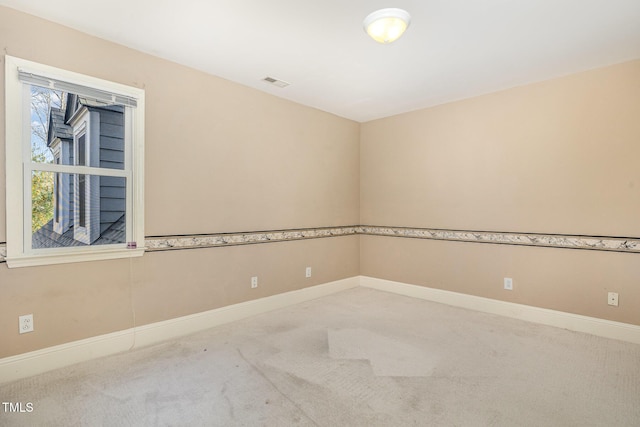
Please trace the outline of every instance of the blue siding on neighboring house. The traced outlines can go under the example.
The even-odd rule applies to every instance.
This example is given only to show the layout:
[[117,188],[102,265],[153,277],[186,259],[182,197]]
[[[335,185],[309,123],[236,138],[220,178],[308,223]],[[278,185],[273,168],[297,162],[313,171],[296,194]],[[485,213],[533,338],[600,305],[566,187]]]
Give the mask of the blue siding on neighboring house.
[[[93,111],[100,111],[100,159],[99,164],[101,168],[124,169],[124,107],[116,106],[105,109],[94,108]],[[123,216],[126,210],[126,184],[124,178],[108,177],[100,177],[100,233],[103,233]]]

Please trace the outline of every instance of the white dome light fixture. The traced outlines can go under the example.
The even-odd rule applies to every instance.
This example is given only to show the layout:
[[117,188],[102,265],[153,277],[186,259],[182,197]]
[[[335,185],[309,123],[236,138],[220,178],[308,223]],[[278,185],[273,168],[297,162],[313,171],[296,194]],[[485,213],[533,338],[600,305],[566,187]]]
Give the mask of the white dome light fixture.
[[400,38],[410,24],[410,16],[408,12],[402,9],[394,8],[386,8],[374,12],[368,15],[363,22],[365,31],[377,42],[385,44],[391,43]]

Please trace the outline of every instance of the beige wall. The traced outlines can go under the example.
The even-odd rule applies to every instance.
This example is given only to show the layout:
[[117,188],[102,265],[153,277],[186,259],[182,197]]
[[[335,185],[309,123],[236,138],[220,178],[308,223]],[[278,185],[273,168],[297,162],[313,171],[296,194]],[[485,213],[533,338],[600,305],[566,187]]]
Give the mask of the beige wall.
[[[637,253],[620,253],[522,246],[395,238],[375,236],[361,236],[361,274],[368,276],[533,306],[616,321],[640,325],[639,303],[640,299],[640,264]],[[619,308],[607,305],[607,292],[619,292]],[[513,277],[514,291],[503,290],[503,277]]]
[[[358,224],[359,216],[359,124],[323,112],[302,106],[21,13],[0,7],[0,46],[6,54],[142,88],[146,91],[145,219],[147,236],[178,234],[230,232]],[[7,356],[132,327],[134,311],[137,326],[359,274],[358,236],[346,237],[222,248],[147,253],[140,259],[12,269],[0,263],[0,357]],[[4,122],[2,118],[0,134],[0,243],[6,241],[4,153]],[[29,313],[34,313],[35,333],[17,334],[17,317]],[[260,276],[259,289],[250,290],[250,276]],[[304,279],[304,267],[313,266],[313,279]],[[4,84],[1,85],[0,98],[4,99]],[[0,72],[4,82],[4,63]],[[4,101],[0,113],[4,118]]]
[[[361,224],[485,231],[503,231],[633,237],[640,237],[640,61],[634,61],[366,123],[361,126]],[[561,249],[533,248],[472,243],[437,242],[381,237],[362,237],[361,274],[587,315],[640,324],[639,288],[640,284],[640,260],[636,254],[608,253]],[[606,305],[607,291],[620,292],[620,308],[613,308]],[[514,278],[514,292],[502,291],[502,277]]]
[[[358,259],[359,243],[357,235],[341,237],[243,246],[158,252],[147,253],[142,258],[29,268],[9,268],[0,264],[0,358],[50,346],[213,309],[253,299],[355,276],[359,272]],[[34,313],[35,332],[19,335],[17,325],[18,315]],[[259,276],[258,289],[250,290],[250,276]],[[305,266],[313,265],[313,277],[308,279],[304,278]]]
[[366,123],[361,129],[361,223],[458,229],[629,236],[640,236],[638,218],[640,208],[640,143],[640,60],[618,65]]

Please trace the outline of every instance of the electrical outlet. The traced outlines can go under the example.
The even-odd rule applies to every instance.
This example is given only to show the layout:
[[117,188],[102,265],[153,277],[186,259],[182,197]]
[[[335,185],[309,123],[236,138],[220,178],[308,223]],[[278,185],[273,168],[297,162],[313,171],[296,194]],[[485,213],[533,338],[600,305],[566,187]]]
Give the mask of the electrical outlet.
[[618,305],[618,293],[614,292],[608,292],[608,305],[615,306],[617,307]]
[[256,276],[252,277],[251,278],[251,288],[257,288],[258,286],[258,277]]
[[310,278],[312,275],[312,271],[311,267],[306,267],[305,276],[306,278]]
[[29,315],[25,315],[19,316],[19,333],[21,334],[34,331],[33,314],[27,314]]
[[504,289],[507,290],[513,290],[513,279],[511,278],[504,278]]

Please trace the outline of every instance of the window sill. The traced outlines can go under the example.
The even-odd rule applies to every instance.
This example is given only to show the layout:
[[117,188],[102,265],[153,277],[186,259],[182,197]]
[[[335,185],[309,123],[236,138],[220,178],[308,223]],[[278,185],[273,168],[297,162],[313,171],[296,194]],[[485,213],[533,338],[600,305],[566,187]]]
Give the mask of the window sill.
[[141,257],[144,253],[146,248],[128,249],[113,249],[97,250],[79,253],[52,253],[33,255],[7,256],[6,263],[9,268],[38,266],[81,262],[107,260],[114,259]]

